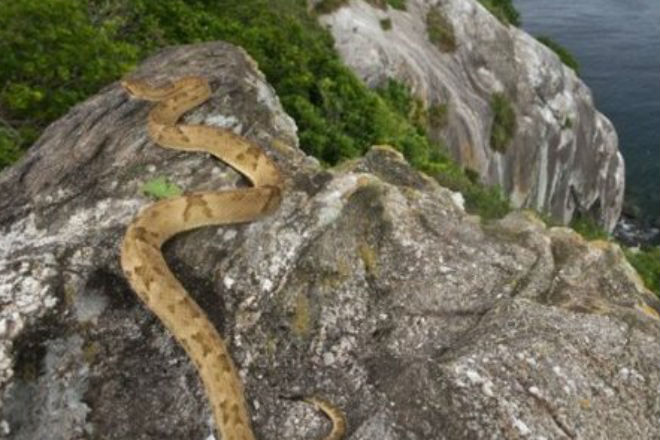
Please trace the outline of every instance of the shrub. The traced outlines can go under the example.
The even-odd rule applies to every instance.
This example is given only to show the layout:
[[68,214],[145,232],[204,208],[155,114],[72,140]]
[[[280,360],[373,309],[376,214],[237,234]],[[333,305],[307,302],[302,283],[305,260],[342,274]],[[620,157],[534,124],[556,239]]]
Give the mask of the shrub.
[[401,10],[406,10],[406,0],[387,0],[387,3],[393,8]]
[[639,250],[627,249],[624,250],[626,256],[631,265],[636,269],[647,288],[653,291],[660,297],[660,246],[654,246],[656,247],[645,248]]
[[520,15],[514,6],[512,0],[479,0],[482,5],[487,9],[501,22],[506,25],[510,24],[519,27],[521,24]]
[[574,70],[579,75],[579,64],[576,58],[564,47],[547,36],[537,36],[536,39],[543,44],[555,52],[563,63]]
[[502,93],[494,93],[491,97],[490,107],[493,114],[493,121],[491,129],[490,141],[490,145],[493,150],[502,153],[504,153],[514,136],[516,129],[516,115],[510,100]]
[[40,130],[62,114],[71,106],[93,93],[131,68],[137,59],[137,51],[134,46],[118,40],[119,19],[105,20],[95,23],[87,12],[85,0],[22,0],[3,3],[0,21],[0,82],[3,86],[0,95],[0,120],[11,121],[10,136],[6,127],[0,135],[0,166],[6,165],[17,156],[18,150],[27,148],[35,139]]
[[20,139],[17,134],[17,133],[12,130],[0,127],[0,169],[11,164],[17,160],[20,155]]
[[608,240],[610,236],[593,218],[575,213],[570,225],[570,227],[588,240]]
[[[52,97],[51,90],[63,96],[53,100],[43,124],[63,114],[71,104],[96,92],[100,86],[118,78],[135,62],[163,46],[211,40],[226,40],[242,47],[255,59],[278,94],[285,109],[297,122],[302,149],[328,165],[360,155],[372,145],[387,143],[402,151],[413,166],[428,170],[454,190],[466,190],[467,204],[479,212],[479,203],[489,204],[494,201],[484,201],[489,190],[475,186],[457,165],[449,160],[441,144],[433,143],[425,136],[429,120],[434,117],[434,108],[426,109],[420,99],[413,97],[404,85],[392,81],[378,92],[371,91],[342,63],[334,50],[332,37],[307,11],[305,2],[298,0],[171,0],[164,3],[141,0],[26,0],[11,4],[12,21],[21,23],[20,28],[0,28],[0,44],[13,49],[4,51],[12,56],[2,60],[0,75],[9,76],[22,71],[21,82],[15,81],[11,102],[28,116],[24,125],[0,132],[0,159],[10,163],[16,156],[15,146],[28,136],[34,139],[42,125],[29,125]],[[49,93],[40,93],[41,70],[47,71],[59,81],[47,81]],[[37,28],[33,19],[38,21],[45,35],[27,40],[20,32]],[[50,53],[40,55],[35,46],[49,41]],[[65,66],[71,85],[58,76],[57,66]],[[35,57],[42,57],[39,71],[30,70]],[[4,12],[3,24],[10,25]]]
[[313,7],[315,11],[320,14],[327,14],[333,12],[348,3],[348,0],[322,0]]
[[437,7],[431,7],[428,12],[426,18],[427,31],[429,36],[429,40],[442,52],[453,52],[456,48],[456,41],[453,26],[443,11]]
[[406,0],[365,0],[369,3],[374,6],[384,10],[387,9],[387,4],[393,8],[401,10],[406,10]]

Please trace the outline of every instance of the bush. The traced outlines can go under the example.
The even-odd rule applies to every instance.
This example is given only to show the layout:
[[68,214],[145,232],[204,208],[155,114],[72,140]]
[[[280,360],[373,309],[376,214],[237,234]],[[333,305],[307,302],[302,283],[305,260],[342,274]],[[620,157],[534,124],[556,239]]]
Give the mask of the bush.
[[313,7],[315,11],[320,14],[327,14],[333,12],[348,3],[348,0],[322,0]]
[[563,63],[574,70],[579,75],[579,64],[576,58],[564,47],[547,36],[537,36],[536,39],[543,44],[555,52]]
[[387,3],[393,8],[401,10],[406,10],[406,0],[387,0]]
[[[334,50],[332,37],[307,11],[305,2],[300,0],[252,0],[239,2],[227,0],[172,0],[165,2],[142,0],[27,0],[13,3],[2,14],[1,43],[11,57],[3,58],[0,73],[14,86],[6,89],[13,109],[26,116],[24,127],[9,127],[0,133],[0,159],[9,164],[17,156],[15,146],[29,136],[33,140],[44,125],[66,112],[70,105],[94,93],[103,85],[118,78],[140,58],[145,57],[162,46],[212,40],[225,40],[241,46],[255,59],[278,94],[285,109],[297,122],[302,149],[328,165],[360,155],[374,144],[390,144],[402,152],[413,166],[428,170],[452,189],[467,191],[468,205],[479,211],[479,204],[500,203],[485,200],[489,191],[473,184],[458,166],[449,161],[442,145],[431,143],[425,134],[430,120],[442,115],[442,109],[426,109],[420,99],[412,97],[407,87],[393,81],[377,92],[371,91],[343,65]],[[40,43],[49,49],[45,55],[36,49]],[[44,35],[32,35],[38,27]],[[405,3],[388,2],[394,7]],[[30,125],[32,120],[39,120],[40,124]],[[25,38],[24,30],[30,33],[30,39]]]
[[606,240],[611,239],[609,235],[595,220],[590,217],[581,215],[576,212],[569,226],[588,240]]
[[3,3],[0,21],[0,82],[3,86],[0,95],[0,121],[11,121],[10,127],[5,127],[0,135],[0,166],[4,166],[17,157],[19,151],[28,147],[35,139],[40,130],[65,112],[74,104],[92,94],[130,69],[137,59],[137,51],[134,46],[118,40],[118,32],[121,22],[118,18],[94,23],[86,9],[87,2],[81,0],[22,0]]
[[0,127],[0,169],[11,164],[17,160],[20,155],[20,137],[14,132],[5,128]]
[[506,25],[510,24],[519,27],[521,24],[520,15],[514,6],[512,0],[479,0],[482,5],[487,9],[501,22]]
[[365,0],[369,3],[374,6],[384,10],[387,9],[388,5],[396,9],[402,10],[406,10],[406,0]]
[[456,41],[453,26],[443,11],[437,7],[431,7],[428,12],[426,18],[427,31],[429,36],[429,40],[442,52],[452,52],[456,50]]
[[647,288],[651,290],[660,296],[660,246],[657,246],[639,250],[625,249],[624,251],[626,256],[631,265],[636,269]]
[[493,121],[491,129],[490,141],[490,145],[493,150],[502,153],[504,153],[514,136],[516,129],[516,115],[510,100],[502,93],[494,93],[491,97],[490,107],[493,114]]

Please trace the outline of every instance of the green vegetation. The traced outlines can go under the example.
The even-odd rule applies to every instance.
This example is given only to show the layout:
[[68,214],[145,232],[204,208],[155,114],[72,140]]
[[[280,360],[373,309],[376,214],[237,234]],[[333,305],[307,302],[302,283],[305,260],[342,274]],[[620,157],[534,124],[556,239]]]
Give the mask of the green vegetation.
[[520,15],[514,6],[512,0],[479,0],[482,5],[487,9],[501,22],[506,25],[511,25],[519,27],[521,24]]
[[[446,125],[448,109],[446,103],[427,107],[402,84],[392,81],[376,92],[368,90],[341,62],[334,51],[332,38],[307,11],[305,0],[171,0],[159,2],[144,0],[22,0],[4,4],[0,16],[0,80],[3,87],[0,96],[0,167],[10,164],[34,141],[45,126],[65,113],[74,104],[97,92],[103,86],[121,77],[139,61],[163,46],[214,40],[225,40],[244,47],[257,62],[277,92],[286,110],[297,121],[302,149],[329,165],[360,155],[372,145],[388,143],[404,153],[409,161],[450,189],[463,192],[468,210],[486,219],[502,217],[511,209],[500,188],[486,188],[478,184],[478,174],[461,168],[450,160],[443,145],[431,142],[426,135],[429,128]],[[493,99],[494,126],[499,126],[496,145],[506,145],[507,133],[515,133],[515,112],[503,95]],[[658,249],[643,251],[629,257],[648,285],[657,285],[660,271]],[[182,190],[161,176],[146,183],[141,191],[157,198],[174,196]],[[449,47],[455,46],[452,29],[431,13],[434,37]],[[341,7],[347,0],[326,0],[316,7],[316,12]],[[391,7],[405,8],[405,1],[386,0]]]
[[384,10],[387,9],[388,5],[396,9],[402,10],[406,10],[406,0],[365,0],[369,3],[374,6]]
[[543,44],[555,52],[563,63],[574,70],[579,75],[579,64],[577,60],[572,53],[571,53],[564,47],[547,36],[537,36],[536,39]]
[[162,177],[157,177],[148,181],[142,186],[141,191],[144,194],[159,199],[164,199],[178,196],[182,194],[182,189],[177,185],[168,181],[165,177],[161,176]]
[[590,217],[581,215],[579,213],[575,213],[573,219],[570,224],[570,227],[588,240],[608,240],[610,236],[595,220]]
[[443,11],[438,7],[432,7],[428,12],[426,18],[427,29],[430,41],[442,52],[453,52],[456,48],[456,41],[453,26]]
[[387,3],[393,8],[401,10],[406,10],[406,0],[387,0]]
[[0,17],[0,81],[0,167],[8,165],[18,157],[20,152],[33,143],[43,128],[66,111],[70,107],[114,80],[135,64],[138,52],[134,46],[119,40],[120,22],[114,18],[97,22],[87,13],[86,3],[81,0],[22,0],[3,3]]
[[379,23],[380,23],[380,27],[384,30],[389,30],[392,28],[392,24],[391,19],[387,18],[385,19],[381,19]]
[[631,264],[638,272],[647,288],[653,291],[660,297],[660,246],[654,246],[656,247],[643,248],[638,250],[628,249],[624,251],[627,258]]
[[[122,76],[137,62],[163,46],[213,40],[225,40],[241,46],[255,59],[277,92],[286,110],[297,122],[302,149],[329,165],[361,155],[373,144],[389,144],[402,151],[410,163],[436,177],[448,187],[465,192],[468,207],[488,218],[508,210],[508,204],[498,189],[486,189],[472,183],[459,167],[450,161],[443,146],[430,142],[426,135],[429,120],[442,114],[442,110],[428,111],[420,100],[412,97],[405,86],[392,82],[380,94],[370,90],[344,66],[335,52],[331,35],[318,24],[314,15],[308,14],[305,0],[172,0],[161,2],[142,0],[23,0],[13,3],[0,14],[0,46],[9,57],[2,57],[0,72],[6,85],[0,115],[5,123],[1,124],[0,156],[9,164],[17,155],[17,146],[26,147],[34,140],[43,127],[65,113],[71,105],[96,92],[102,86]],[[326,0],[320,8],[342,5],[343,0]],[[165,182],[157,182],[154,196],[160,193]],[[392,7],[401,7],[405,3],[390,1]]]
[[502,93],[494,93],[491,97],[490,107],[493,114],[493,120],[490,138],[490,145],[493,150],[502,153],[504,153],[515,134],[516,128],[516,116],[515,111],[509,99]]
[[428,111],[429,121],[430,126],[434,128],[443,128],[447,126],[448,122],[448,111],[449,109],[448,104],[435,104],[430,106]]
[[343,6],[348,4],[348,0],[323,0],[314,6],[315,13],[323,14],[327,14],[333,12]]
[[[622,246],[625,255],[630,264],[636,269],[643,281],[646,287],[660,296],[660,246],[638,248],[627,248]],[[588,240],[604,240],[611,241],[612,237],[595,221],[589,217],[576,214],[572,222],[570,223],[570,227]],[[546,216],[543,216],[544,221],[551,226],[556,224]]]

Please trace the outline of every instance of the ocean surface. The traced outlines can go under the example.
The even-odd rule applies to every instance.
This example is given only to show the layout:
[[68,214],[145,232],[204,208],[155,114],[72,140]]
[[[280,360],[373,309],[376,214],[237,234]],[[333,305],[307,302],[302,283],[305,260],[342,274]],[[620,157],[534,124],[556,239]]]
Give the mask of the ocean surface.
[[580,65],[580,76],[592,90],[597,109],[606,115],[614,124],[619,136],[620,147],[626,163],[626,201],[640,207],[643,216],[654,220],[660,218],[660,0],[514,0],[514,4],[522,16],[522,28],[534,36],[547,35],[567,48],[574,54]]

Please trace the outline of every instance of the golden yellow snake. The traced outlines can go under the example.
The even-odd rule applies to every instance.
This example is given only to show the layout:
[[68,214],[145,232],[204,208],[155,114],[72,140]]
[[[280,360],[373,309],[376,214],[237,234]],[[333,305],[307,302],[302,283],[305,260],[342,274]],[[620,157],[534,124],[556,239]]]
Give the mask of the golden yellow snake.
[[[147,127],[150,138],[162,147],[180,150],[208,152],[235,168],[250,180],[254,187],[223,191],[190,193],[180,197],[160,201],[143,209],[127,229],[121,248],[121,266],[131,286],[148,308],[155,313],[184,349],[196,367],[211,405],[216,426],[223,440],[254,440],[242,384],[224,341],[203,311],[169,270],[161,252],[162,244],[177,233],[204,226],[250,222],[272,212],[279,206],[284,185],[282,176],[275,165],[256,144],[227,130],[205,125],[176,124],[182,114],[208,100],[211,95],[210,85],[206,79],[199,77],[185,77],[156,88],[144,81],[136,80],[122,81],[122,87],[136,98],[159,102],[149,113]],[[340,440],[347,429],[344,415],[338,408],[317,396],[303,399],[326,414],[334,424],[332,430],[324,440]]]

